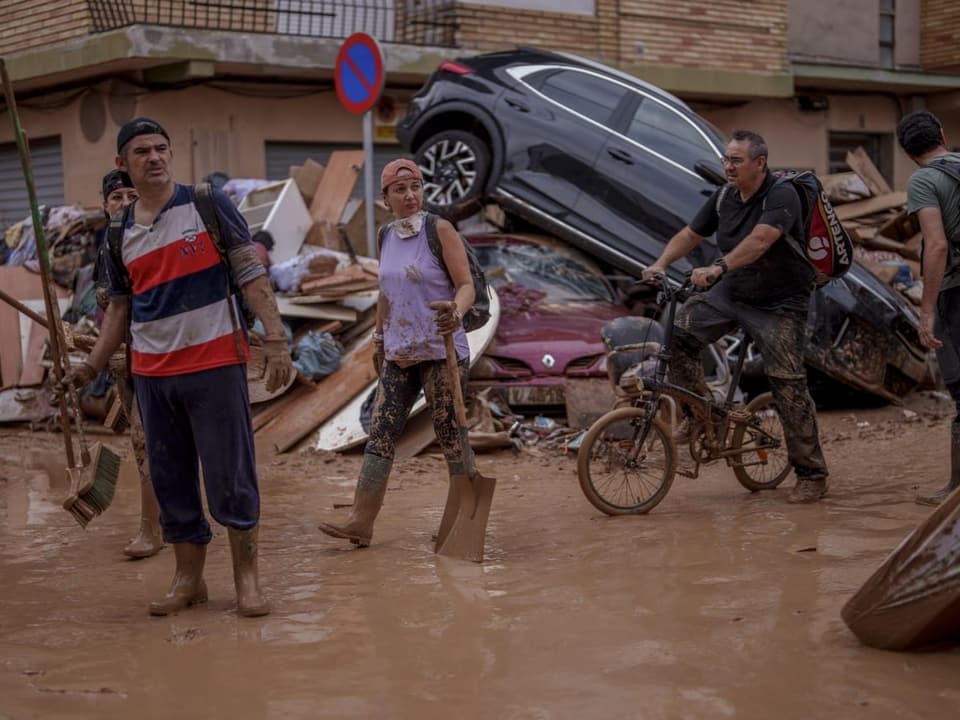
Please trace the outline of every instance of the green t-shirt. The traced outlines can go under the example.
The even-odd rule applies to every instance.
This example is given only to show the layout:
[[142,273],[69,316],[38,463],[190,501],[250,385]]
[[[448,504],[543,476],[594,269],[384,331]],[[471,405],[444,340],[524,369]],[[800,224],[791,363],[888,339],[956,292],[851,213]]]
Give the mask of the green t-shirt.
[[[910,178],[907,187],[908,211],[911,215],[921,209],[931,207],[940,209],[949,250],[945,275],[942,289],[960,286],[960,183],[942,171],[932,167],[922,167],[915,171]],[[946,153],[943,157],[948,158],[960,166],[960,153]]]

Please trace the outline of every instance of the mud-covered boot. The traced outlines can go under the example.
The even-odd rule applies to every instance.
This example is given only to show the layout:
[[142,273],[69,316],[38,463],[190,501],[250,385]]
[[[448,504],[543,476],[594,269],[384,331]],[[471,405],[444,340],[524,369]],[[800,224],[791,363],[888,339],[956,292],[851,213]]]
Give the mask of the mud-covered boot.
[[826,495],[828,487],[827,481],[825,477],[798,477],[796,484],[791,490],[787,498],[787,503],[798,504],[804,504],[817,502]]
[[131,558],[138,559],[151,557],[159,552],[164,545],[161,531],[159,509],[150,478],[141,478],[141,511],[140,528],[138,534],[124,550],[124,554]]
[[176,571],[169,590],[163,599],[151,603],[149,609],[150,615],[163,616],[175,613],[189,606],[207,601],[207,588],[202,576],[206,553],[206,544],[174,543],[173,547],[176,560]]
[[938,491],[930,495],[917,494],[916,500],[917,504],[932,506],[938,505],[960,486],[960,423],[955,421],[951,426],[951,470],[950,477],[946,485]]
[[[139,533],[123,551],[126,556],[137,559],[150,557],[158,553],[163,546],[160,523],[160,514],[159,507],[150,476],[146,448],[145,436],[135,398],[130,397],[128,407],[131,407],[130,418],[130,430],[131,442],[140,481],[141,517]],[[124,382],[121,378],[121,387],[125,387]]]
[[320,523],[319,529],[330,536],[349,540],[360,547],[368,547],[371,541],[374,523],[383,503],[392,461],[372,454],[365,454],[360,472],[351,513],[346,523],[341,525],[330,523]]
[[238,614],[245,617],[257,617],[269,614],[270,609],[260,590],[258,574],[258,529],[256,526],[247,530],[228,528],[228,532],[232,555],[234,576],[238,605]]

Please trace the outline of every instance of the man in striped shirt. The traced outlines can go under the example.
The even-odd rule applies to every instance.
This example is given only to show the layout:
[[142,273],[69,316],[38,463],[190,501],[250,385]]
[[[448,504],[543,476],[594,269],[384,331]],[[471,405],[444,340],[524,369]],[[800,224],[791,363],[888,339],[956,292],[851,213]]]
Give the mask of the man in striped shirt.
[[208,599],[202,572],[211,531],[202,509],[197,461],[202,467],[208,506],[214,518],[229,530],[239,614],[258,617],[270,611],[260,591],[257,570],[257,535],[259,500],[246,372],[248,348],[244,319],[238,303],[240,291],[263,324],[266,386],[270,392],[285,384],[293,369],[271,284],[254,250],[245,221],[222,191],[212,192],[225,257],[221,257],[195,203],[195,188],[175,183],[170,170],[172,151],[168,133],[150,118],[136,118],[119,129],[116,166],[128,173],[140,197],[127,212],[119,258],[108,252],[107,263],[109,302],[98,342],[85,363],[71,371],[70,380],[79,385],[92,379],[130,332],[132,373],[146,437],[150,471],[159,503],[164,540],[173,545],[178,567],[167,595],[149,606],[152,615],[166,615]]

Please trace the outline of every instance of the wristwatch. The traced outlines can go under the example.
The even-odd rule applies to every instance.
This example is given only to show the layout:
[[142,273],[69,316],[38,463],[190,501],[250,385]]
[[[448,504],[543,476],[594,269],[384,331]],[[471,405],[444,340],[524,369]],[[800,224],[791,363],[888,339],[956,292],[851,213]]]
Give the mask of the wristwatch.
[[729,269],[726,261],[723,257],[719,257],[721,258],[716,259],[712,264],[721,268],[722,270],[721,276],[726,273]]

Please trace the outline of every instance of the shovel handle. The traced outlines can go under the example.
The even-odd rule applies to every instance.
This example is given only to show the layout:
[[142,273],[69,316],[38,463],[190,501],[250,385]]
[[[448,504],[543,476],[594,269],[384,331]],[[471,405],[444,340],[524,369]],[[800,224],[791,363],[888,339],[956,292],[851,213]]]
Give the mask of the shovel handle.
[[[446,360],[449,381],[451,385],[455,406],[457,421],[460,428],[467,428],[467,424],[464,401],[456,352],[454,344],[453,333],[441,333],[444,339]],[[430,303],[430,308],[439,311],[448,307],[450,303],[446,301],[436,301]]]
[[458,425],[462,428],[467,428],[467,423],[465,409],[465,405],[460,380],[460,376],[453,336],[452,332],[443,335],[445,345],[447,370],[450,384],[451,384]]

